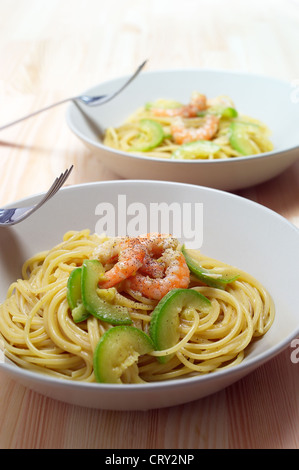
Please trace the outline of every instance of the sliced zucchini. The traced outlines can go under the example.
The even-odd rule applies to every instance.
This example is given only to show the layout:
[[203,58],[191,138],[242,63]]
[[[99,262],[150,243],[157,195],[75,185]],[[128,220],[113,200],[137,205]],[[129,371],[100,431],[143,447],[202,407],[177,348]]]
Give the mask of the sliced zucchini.
[[196,141],[190,142],[183,144],[172,153],[172,158],[177,159],[187,159],[208,158],[210,154],[214,154],[220,150],[220,146],[210,141],[204,140],[200,140]]
[[154,347],[153,343],[149,336],[140,329],[130,326],[115,326],[106,331],[98,343],[94,353],[94,370],[96,381],[103,383],[122,383],[121,377],[127,368],[137,362],[140,355],[148,354],[149,352],[153,351]]
[[188,267],[191,272],[201,281],[208,286],[223,289],[225,289],[226,285],[236,280],[240,276],[236,273],[233,273],[230,271],[215,278],[215,273],[211,270],[203,268],[200,264],[198,260],[192,254],[192,253],[183,246],[182,248],[182,252],[185,258]]
[[78,267],[73,270],[70,275],[67,284],[67,299],[72,315],[74,322],[78,323],[85,320],[89,317],[89,313],[86,309],[82,302],[81,287],[81,280],[82,268]]
[[112,304],[99,297],[97,290],[100,279],[104,277],[104,269],[101,263],[97,260],[84,260],[82,267],[82,279],[81,283],[82,289],[82,301],[84,306],[89,313],[103,321],[113,325],[124,324],[132,324],[128,308],[121,306]]
[[[210,301],[204,296],[197,291],[192,289],[173,289],[164,296],[155,308],[152,315],[149,332],[155,346],[155,350],[162,351],[171,348],[179,341],[180,335],[179,329],[180,321],[180,313],[188,306],[205,313],[210,309],[211,305]],[[165,363],[174,355],[172,354],[161,356],[157,356],[158,362]]]
[[219,118],[231,119],[235,118],[239,115],[236,109],[232,107],[224,106],[210,106],[207,111],[200,111],[197,116],[205,116],[208,114],[213,114],[219,116],[221,117]]
[[239,121],[235,121],[230,124],[230,138],[229,138],[231,146],[241,154],[245,156],[258,154],[259,152],[256,145],[252,139],[252,135],[258,134],[260,131],[259,127],[257,124],[241,122]]
[[143,119],[139,121],[140,136],[134,140],[130,151],[136,151],[145,152],[157,147],[163,140],[165,138],[163,128],[160,123],[154,120],[150,119]]

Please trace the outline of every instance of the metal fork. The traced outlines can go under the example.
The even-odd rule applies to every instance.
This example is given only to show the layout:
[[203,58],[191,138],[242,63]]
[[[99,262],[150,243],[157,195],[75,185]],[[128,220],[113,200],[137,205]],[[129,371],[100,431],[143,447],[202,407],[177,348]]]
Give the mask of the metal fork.
[[57,193],[58,191],[63,185],[69,176],[73,168],[73,164],[72,166],[58,177],[57,177],[49,189],[42,198],[39,202],[32,206],[27,207],[0,209],[0,227],[13,225],[20,222],[30,216],[34,212],[38,209]]
[[114,98],[120,93],[133,81],[143,68],[148,60],[145,60],[137,69],[134,73],[118,90],[111,94],[105,95],[95,96],[81,95],[64,99],[41,109],[34,112],[21,118],[4,125],[0,127],[0,131],[4,129],[36,115],[40,113],[67,102],[76,100],[81,102],[88,106],[95,106],[102,105],[108,102]]

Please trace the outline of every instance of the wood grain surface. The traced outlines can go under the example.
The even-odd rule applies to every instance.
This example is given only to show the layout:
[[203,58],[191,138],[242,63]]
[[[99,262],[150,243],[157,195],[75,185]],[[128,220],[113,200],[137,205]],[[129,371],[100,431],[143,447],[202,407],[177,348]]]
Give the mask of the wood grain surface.
[[[262,74],[299,82],[298,46],[299,42],[299,0],[254,0],[248,1],[226,0],[28,0],[0,0],[0,126],[58,100],[78,93],[104,80],[131,73],[139,63],[148,58],[147,70],[187,67],[216,68]],[[299,365],[290,361],[290,347],[254,373],[219,393],[186,405],[144,412],[129,412],[93,410],[70,405],[47,398],[3,377],[0,369],[0,449],[90,448],[107,449],[261,449],[299,448]],[[64,105],[0,132],[0,205],[46,190],[55,176],[74,163],[74,169],[68,184],[119,178],[102,166],[92,154],[70,131],[65,120]],[[266,183],[237,193],[277,211],[299,227],[299,161],[280,176]]]

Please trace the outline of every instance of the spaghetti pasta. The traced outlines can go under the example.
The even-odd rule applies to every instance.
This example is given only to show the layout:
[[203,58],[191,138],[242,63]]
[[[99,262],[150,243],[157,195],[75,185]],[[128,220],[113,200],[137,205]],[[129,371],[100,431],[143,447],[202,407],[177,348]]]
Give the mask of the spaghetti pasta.
[[[110,127],[105,130],[103,141],[104,145],[122,151],[155,158],[182,160],[208,160],[227,159],[268,152],[273,150],[273,145],[269,138],[271,132],[266,125],[259,120],[245,115],[239,115],[230,97],[222,96],[209,99],[204,96],[194,92],[189,105],[183,105],[172,100],[160,99],[153,103],[149,103],[141,107],[131,114],[123,124],[117,127]],[[196,145],[190,145],[190,142],[200,142]],[[199,108],[194,108],[194,101]],[[197,103],[200,96],[200,105]]]
[[[0,337],[3,342],[6,356],[19,366],[34,371],[69,380],[95,382],[93,355],[99,341],[112,325],[91,315],[84,321],[77,323],[73,320],[67,299],[67,285],[70,274],[75,267],[82,266],[84,260],[99,259],[103,247],[108,240],[106,236],[99,236],[85,230],[66,233],[62,242],[48,251],[40,253],[25,262],[23,267],[22,278],[11,284],[8,290],[7,297],[0,307]],[[191,254],[196,257],[204,269],[209,269],[212,277],[216,278],[233,270],[238,277],[223,288],[210,287],[201,282],[191,273],[188,288],[198,291],[210,301],[212,307],[206,312],[199,312],[196,308],[185,307],[180,314],[178,342],[167,350],[155,350],[142,356],[122,373],[121,379],[123,383],[132,383],[160,381],[208,373],[239,364],[246,355],[249,346],[268,331],[274,321],[274,307],[271,297],[264,287],[249,274],[203,255],[197,250]],[[98,289],[98,295],[116,305],[126,307],[129,311],[133,326],[149,334],[152,313],[159,301],[145,296],[134,290],[125,280],[108,289]],[[106,271],[114,267],[117,260],[107,257],[104,266]],[[172,353],[171,359],[164,363],[158,361],[159,356]],[[175,250],[180,251],[180,245]]]

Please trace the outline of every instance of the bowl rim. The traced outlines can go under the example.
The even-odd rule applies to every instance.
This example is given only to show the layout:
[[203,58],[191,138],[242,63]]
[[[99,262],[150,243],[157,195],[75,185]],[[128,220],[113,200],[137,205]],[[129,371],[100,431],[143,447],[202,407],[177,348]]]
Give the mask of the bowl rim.
[[236,376],[242,372],[242,376],[253,370],[257,369],[286,349],[290,343],[299,333],[299,327],[282,342],[277,346],[275,346],[254,358],[249,359],[247,362],[242,362],[232,367],[206,374],[183,378],[173,379],[165,381],[156,381],[139,384],[110,384],[93,382],[75,381],[65,379],[51,376],[41,372],[36,372],[22,368],[16,364],[7,362],[0,362],[0,372],[2,368],[13,375],[22,377],[33,382],[41,382],[51,384],[59,387],[68,389],[79,388],[85,390],[92,390],[118,392],[130,392],[133,390],[146,393],[161,388],[165,389],[180,388],[187,386],[196,386],[209,381],[214,382],[220,380],[224,377]]
[[[115,392],[117,391],[126,392],[137,390],[144,393],[161,388],[166,389],[179,388],[187,386],[195,386],[208,381],[216,382],[224,377],[236,376],[241,373],[243,375],[259,367],[286,349],[292,340],[299,335],[299,321],[297,327],[290,333],[283,340],[264,351],[258,353],[255,357],[247,358],[240,363],[232,367],[214,372],[210,374],[196,375],[191,377],[174,379],[167,381],[158,381],[146,383],[139,387],[140,384],[110,384],[94,383],[75,381],[49,376],[40,372],[31,371],[23,368],[9,361],[0,362],[0,372],[1,367],[9,373],[16,376],[21,377],[32,382],[41,382],[59,387],[68,389],[79,388],[83,390],[99,390]],[[179,186],[188,188],[195,188],[206,193],[216,193],[230,199],[242,201],[248,205],[257,207],[262,211],[270,214],[284,224],[290,229],[295,230],[299,237],[299,228],[286,218],[275,211],[259,203],[246,198],[240,195],[209,187],[206,187],[193,184],[169,181],[147,180],[116,180],[90,182],[71,185],[61,188],[60,192],[67,192],[79,190],[83,188],[112,185],[125,186],[129,186],[135,184]],[[33,201],[39,197],[39,193],[31,196],[23,198],[18,202]],[[12,206],[10,204],[5,207]]]
[[[80,109],[73,100],[68,106],[66,112],[66,120],[68,125],[72,132],[85,142],[92,146],[110,153],[115,153],[120,156],[128,157],[137,160],[153,161],[160,163],[171,163],[176,165],[189,164],[217,165],[224,164],[231,164],[234,162],[244,162],[256,159],[260,160],[275,157],[285,153],[294,151],[299,148],[299,144],[279,150],[274,150],[267,152],[246,156],[242,156],[226,159],[219,159],[203,160],[199,159],[193,160],[166,159],[162,158],[136,154],[119,150],[106,146],[100,141],[98,142],[88,137],[79,130],[74,124],[72,120],[72,110],[76,107]],[[165,73],[210,73],[230,75],[245,77],[249,77],[255,79],[267,80],[285,85],[290,85],[290,81],[267,75],[237,71],[227,69],[211,68],[171,68],[169,69],[146,70],[139,76],[146,75],[157,75]],[[124,75],[104,81],[86,89],[82,94],[92,93],[94,89],[100,86],[110,85],[114,82],[127,79],[129,75]],[[294,156],[294,161],[299,158],[299,152],[298,156]]]

